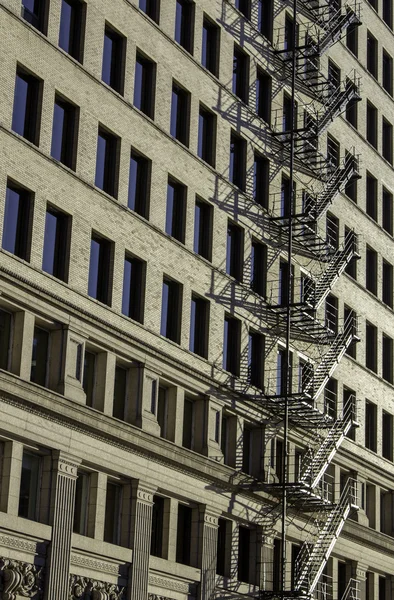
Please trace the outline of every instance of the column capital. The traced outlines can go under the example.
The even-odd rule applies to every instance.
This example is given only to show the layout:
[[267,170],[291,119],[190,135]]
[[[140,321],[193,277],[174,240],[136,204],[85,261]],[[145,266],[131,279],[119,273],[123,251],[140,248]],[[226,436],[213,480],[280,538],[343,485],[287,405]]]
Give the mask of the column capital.
[[132,485],[132,494],[134,499],[140,502],[143,502],[147,504],[153,504],[153,497],[157,490],[157,487],[139,480],[133,480]]
[[358,561],[354,561],[355,563],[355,567],[356,575],[359,580],[365,580],[366,578],[366,573],[368,570],[369,566],[367,563],[363,563]]
[[78,468],[82,461],[82,459],[74,455],[69,454],[55,449],[52,453],[53,461],[54,459],[55,467],[59,474],[69,478],[76,479],[78,475]]
[[199,507],[199,512],[204,525],[212,526],[218,528],[218,521],[222,514],[222,512],[208,505],[200,504]]

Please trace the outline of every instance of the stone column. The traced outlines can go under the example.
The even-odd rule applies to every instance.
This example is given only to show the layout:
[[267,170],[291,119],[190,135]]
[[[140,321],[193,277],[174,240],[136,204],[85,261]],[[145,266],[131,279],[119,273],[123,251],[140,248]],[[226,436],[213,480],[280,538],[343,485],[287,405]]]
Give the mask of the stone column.
[[205,506],[200,506],[200,523],[202,539],[202,543],[200,563],[201,571],[201,582],[198,589],[197,600],[209,600],[214,591],[216,580],[217,543],[219,513]]
[[77,471],[81,460],[75,457],[56,450],[53,454],[53,477],[50,513],[50,522],[52,526],[52,536],[49,548],[46,568],[47,572],[47,577],[45,593],[45,600],[69,600],[69,572],[72,534]]
[[130,582],[127,600],[147,600],[148,594],[149,570],[150,549],[151,537],[153,497],[156,489],[139,481],[134,481],[132,487],[132,546],[133,550],[132,561],[130,576]]
[[358,598],[361,600],[366,600],[367,595],[366,582],[367,577],[366,575],[368,568],[367,564],[355,561],[352,561],[352,570],[351,577],[359,582],[358,584],[359,590]]

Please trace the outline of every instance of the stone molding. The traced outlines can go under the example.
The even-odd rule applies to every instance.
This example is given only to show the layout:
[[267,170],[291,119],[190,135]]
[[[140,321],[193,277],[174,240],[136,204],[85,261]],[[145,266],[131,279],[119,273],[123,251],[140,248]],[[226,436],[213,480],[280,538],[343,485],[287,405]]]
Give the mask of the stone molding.
[[154,495],[157,490],[157,487],[150,486],[149,484],[143,483],[139,480],[137,480],[132,482],[133,489],[133,493],[136,500],[140,502],[143,502],[150,505],[153,504],[153,499]]
[[0,579],[2,592],[1,596],[3,600],[15,600],[20,596],[37,600],[42,598],[43,592],[43,567],[37,567],[32,564],[6,558],[0,558]]
[[37,551],[37,543],[7,535],[3,534],[0,534],[0,544],[10,548],[15,548],[19,550],[23,550],[35,554]]
[[108,562],[98,560],[85,556],[80,555],[72,552],[70,561],[72,565],[76,565],[81,567],[111,574],[119,577],[119,564],[112,564]]
[[153,586],[165,588],[174,591],[184,593],[194,593],[195,586],[186,582],[170,580],[159,576],[151,575],[149,577],[149,584]]
[[152,593],[149,593],[148,596],[148,600],[174,600],[174,599],[160,595]]
[[70,575],[70,589],[69,600],[123,600],[124,596],[125,588],[118,586],[118,585],[76,575]]

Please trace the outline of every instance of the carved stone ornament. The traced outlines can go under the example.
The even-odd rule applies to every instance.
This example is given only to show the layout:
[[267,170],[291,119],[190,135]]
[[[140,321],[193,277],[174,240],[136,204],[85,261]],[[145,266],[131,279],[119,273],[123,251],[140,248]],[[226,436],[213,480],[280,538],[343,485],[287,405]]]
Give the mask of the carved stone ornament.
[[174,600],[172,599],[167,597],[152,593],[149,593],[148,596],[148,600]]
[[42,598],[43,590],[43,577],[42,573],[43,569],[32,564],[10,559],[0,558],[0,588],[2,591],[1,600],[15,600],[20,596],[37,600]]
[[116,584],[107,583],[75,575],[70,575],[70,593],[69,600],[123,600],[124,596],[124,588],[120,587]]

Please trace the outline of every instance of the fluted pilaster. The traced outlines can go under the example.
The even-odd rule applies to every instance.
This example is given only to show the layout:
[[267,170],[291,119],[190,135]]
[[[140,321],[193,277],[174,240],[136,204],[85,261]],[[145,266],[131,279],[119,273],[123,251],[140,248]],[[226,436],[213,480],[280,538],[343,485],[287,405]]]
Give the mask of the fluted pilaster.
[[202,536],[201,574],[201,583],[198,592],[198,600],[208,600],[211,598],[215,588],[216,576],[217,548],[218,527],[219,513],[215,512],[204,506],[200,510],[200,520]]

